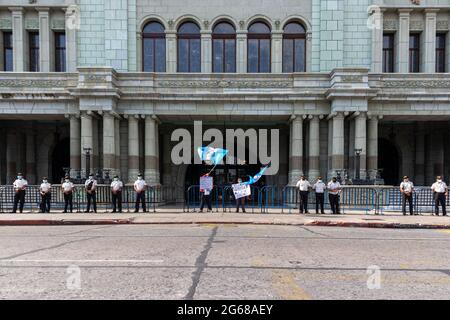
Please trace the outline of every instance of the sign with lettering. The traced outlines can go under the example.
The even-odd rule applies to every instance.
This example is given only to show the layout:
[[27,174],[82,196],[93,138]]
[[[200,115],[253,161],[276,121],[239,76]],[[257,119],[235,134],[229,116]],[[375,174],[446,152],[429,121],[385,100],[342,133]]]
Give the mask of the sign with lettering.
[[203,176],[201,177],[200,178],[200,190],[212,190],[213,188],[213,177],[207,176]]
[[232,186],[235,199],[238,199],[252,195],[251,194],[251,189],[250,185],[241,183],[239,184],[233,184]]

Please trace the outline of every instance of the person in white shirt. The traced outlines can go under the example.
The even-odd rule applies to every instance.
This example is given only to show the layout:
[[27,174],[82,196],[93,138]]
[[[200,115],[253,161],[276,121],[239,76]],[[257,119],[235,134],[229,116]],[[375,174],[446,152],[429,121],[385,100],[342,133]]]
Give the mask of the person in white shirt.
[[322,181],[322,177],[319,177],[315,184],[314,184],[312,188],[313,188],[315,192],[316,206],[316,214],[319,214],[319,205],[321,214],[324,214],[324,193],[326,188],[326,184]]
[[410,181],[409,180],[408,176],[403,176],[403,181],[400,185],[400,191],[402,195],[402,209],[403,215],[406,215],[406,202],[410,203],[409,204],[409,209],[410,215],[414,215],[413,208],[413,200],[414,184]]
[[66,175],[64,181],[61,186],[61,189],[63,193],[64,197],[65,205],[63,213],[67,213],[68,208],[70,207],[70,211],[72,214],[73,210],[73,192],[75,188],[73,183],[70,180],[70,176]]
[[116,174],[116,177],[115,175],[111,184],[112,201],[113,207],[113,213],[117,212],[117,208],[119,213],[123,212],[122,211],[122,193],[123,185],[122,180],[121,182],[119,178]]
[[94,178],[94,174],[89,174],[89,178],[85,183],[85,187],[87,198],[87,208],[85,212],[86,213],[90,213],[91,203],[92,201],[94,211],[95,213],[97,212],[96,199],[96,194],[97,182]]
[[[207,205],[208,209],[207,211],[210,212],[212,211],[211,196],[211,190],[209,189],[200,189],[201,198],[200,211],[200,212],[204,212],[203,211],[205,204]],[[206,173],[203,177],[208,177],[210,173]]]
[[135,213],[139,212],[139,205],[141,201],[142,205],[143,212],[147,212],[146,207],[145,196],[145,192],[147,188],[147,184],[143,178],[142,174],[139,174],[137,179],[134,184],[134,189],[136,193]]
[[331,181],[328,183],[327,188],[329,191],[329,200],[332,212],[332,214],[340,214],[340,196],[341,186],[336,177],[333,177]]
[[297,183],[296,186],[299,190],[300,196],[300,202],[299,211],[302,215],[303,212],[308,213],[308,200],[309,190],[311,187],[311,185],[308,180],[306,180],[305,176],[302,175],[300,179]]
[[39,189],[41,197],[40,210],[41,213],[50,213],[51,195],[51,185],[48,181],[47,177],[43,177],[43,179]]
[[22,173],[18,173],[17,178],[13,183],[13,187],[15,192],[14,199],[14,204],[12,213],[16,213],[17,209],[18,205],[20,213],[22,213],[24,208],[25,200],[26,188],[28,184],[27,180],[23,178],[23,174]]
[[434,194],[435,204],[435,212],[436,216],[439,216],[439,205],[443,206],[442,207],[443,216],[446,216],[446,198],[448,195],[448,188],[445,182],[443,181],[441,176],[437,176],[436,182],[431,186],[431,188]]

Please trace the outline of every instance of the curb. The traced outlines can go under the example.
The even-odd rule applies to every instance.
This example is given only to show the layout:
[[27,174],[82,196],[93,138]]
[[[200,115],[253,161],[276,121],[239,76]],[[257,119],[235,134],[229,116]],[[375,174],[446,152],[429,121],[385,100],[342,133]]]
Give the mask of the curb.
[[260,222],[256,221],[206,221],[198,220],[200,221],[136,221],[133,218],[129,219],[111,219],[57,220],[49,220],[45,219],[37,220],[0,220],[0,226],[57,226],[80,225],[167,225],[204,225],[211,224],[234,225],[266,225],[289,226],[312,226],[335,227],[360,228],[374,228],[397,229],[450,229],[450,225],[413,224],[391,223],[356,222],[323,221],[301,222],[285,222],[275,221],[271,222],[263,221]]

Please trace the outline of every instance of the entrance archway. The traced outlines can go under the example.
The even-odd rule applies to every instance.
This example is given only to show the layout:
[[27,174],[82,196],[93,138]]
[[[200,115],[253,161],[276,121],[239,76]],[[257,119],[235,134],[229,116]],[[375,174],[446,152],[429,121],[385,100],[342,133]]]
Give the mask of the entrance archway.
[[381,177],[384,181],[386,185],[397,185],[400,180],[400,174],[399,170],[400,166],[400,155],[397,148],[394,143],[389,140],[384,138],[380,138],[378,142],[379,157],[378,158],[378,168],[382,170],[381,173]]
[[59,141],[54,148],[52,155],[52,183],[59,183],[64,177],[65,173],[64,168],[68,168],[70,165],[70,138],[66,138]]

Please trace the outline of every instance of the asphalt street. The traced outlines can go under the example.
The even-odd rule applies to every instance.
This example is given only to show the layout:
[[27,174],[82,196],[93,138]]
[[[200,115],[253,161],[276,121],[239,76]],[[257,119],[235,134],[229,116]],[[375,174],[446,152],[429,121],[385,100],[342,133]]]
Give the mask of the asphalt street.
[[0,227],[0,299],[434,299],[450,299],[450,230],[377,229],[320,227],[229,225],[155,225]]

